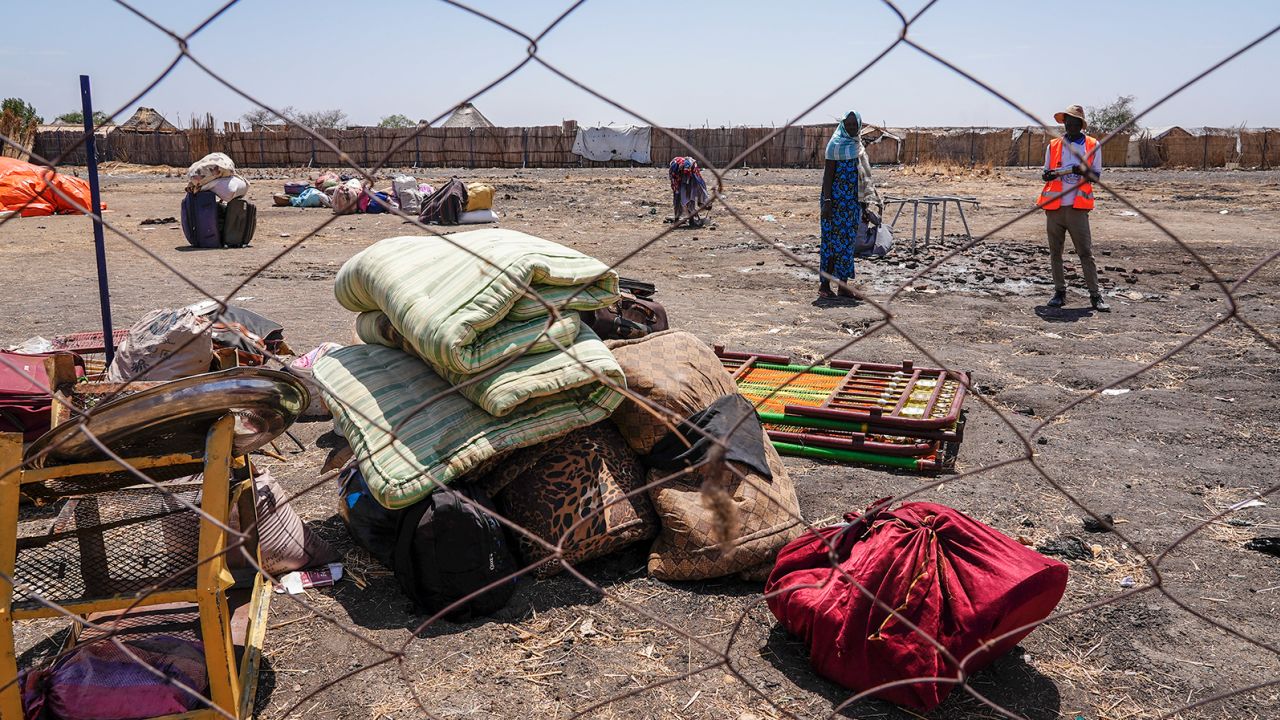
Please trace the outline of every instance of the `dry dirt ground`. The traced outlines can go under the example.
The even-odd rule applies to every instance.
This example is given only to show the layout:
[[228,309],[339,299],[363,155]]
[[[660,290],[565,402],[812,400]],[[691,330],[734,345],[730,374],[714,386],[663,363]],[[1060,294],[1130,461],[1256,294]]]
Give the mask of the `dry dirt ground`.
[[[1231,309],[1207,272],[1163,233],[1104,191],[1093,214],[1094,243],[1113,313],[1091,313],[1077,277],[1067,311],[1050,312],[1043,219],[1033,213],[918,279],[910,279],[942,254],[935,248],[912,257],[901,237],[894,255],[859,266],[857,282],[876,302],[887,303],[897,326],[866,335],[882,315],[872,304],[815,306],[815,279],[718,208],[714,227],[675,232],[628,256],[667,228],[668,186],[660,169],[602,170],[461,171],[495,184],[503,226],[540,235],[622,264],[623,275],[655,281],[674,325],[726,346],[815,359],[826,354],[884,362],[910,359],[970,370],[982,398],[973,402],[956,475],[916,497],[950,505],[1030,543],[1071,535],[1101,547],[1095,558],[1072,562],[1064,612],[1119,597],[1127,576],[1141,589],[1156,580],[1141,558],[1155,558],[1202,521],[1276,483],[1278,354],[1237,324],[1228,322],[1154,368],[1059,415],[1055,411],[1169,353]],[[399,718],[420,716],[413,694],[437,717],[564,718],[620,695],[586,714],[592,717],[764,718],[781,715],[741,680],[749,680],[788,714],[825,717],[850,694],[810,671],[803,646],[786,637],[759,598],[761,586],[733,580],[672,585],[646,577],[644,547],[584,566],[605,596],[566,576],[525,585],[499,617],[464,624],[438,623],[420,636],[393,579],[353,546],[335,513],[335,489],[327,484],[297,501],[306,521],[346,553],[347,566],[362,580],[308,593],[305,605],[277,595],[257,708],[263,718]],[[1186,608],[1153,589],[1052,621],[972,681],[972,688],[1024,718],[1145,719],[1232,690],[1280,680],[1280,560],[1242,547],[1253,536],[1280,535],[1278,496],[1194,534],[1160,561],[1162,587]],[[258,236],[248,249],[189,252],[176,225],[139,225],[145,219],[177,215],[182,180],[151,174],[117,174],[105,180],[107,219],[199,287],[282,322],[295,349],[350,338],[353,317],[333,300],[333,276],[346,258],[380,238],[417,231],[384,214],[335,218],[327,211],[271,207],[270,193],[302,172],[255,172],[251,198],[259,204]],[[1198,252],[1229,285],[1278,247],[1280,173],[1109,171],[1107,181]],[[90,223],[80,216],[23,219],[0,226],[0,344],[96,327],[98,316]],[[763,236],[816,263],[818,171],[736,170],[727,174],[728,199]],[[876,173],[885,194],[971,194],[983,204],[968,217],[975,232],[987,232],[1016,218],[1039,192],[1038,172],[1016,169],[970,171],[882,169]],[[817,523],[930,481],[882,470],[788,459],[806,517]],[[201,293],[117,236],[107,240],[116,327],[126,326],[151,308],[195,302]],[[1280,262],[1256,272],[1235,294],[1239,312],[1274,342],[1280,339]],[[1185,711],[1183,718],[1280,717],[1279,684]],[[314,482],[326,451],[314,443],[331,426],[326,422],[295,427],[307,448],[286,463],[264,460],[293,491]],[[986,718],[998,713],[958,690],[931,717]],[[1080,509],[1065,493],[1097,512],[1114,514],[1120,534],[1086,534]],[[869,700],[839,711],[850,718],[905,718],[915,715]],[[1035,460],[1006,464],[1029,450],[1019,438],[1052,417],[1030,448]],[[736,677],[689,637],[728,653]],[[438,183],[448,171],[418,170],[419,177]],[[1231,632],[1212,626],[1189,611],[1216,619]]]

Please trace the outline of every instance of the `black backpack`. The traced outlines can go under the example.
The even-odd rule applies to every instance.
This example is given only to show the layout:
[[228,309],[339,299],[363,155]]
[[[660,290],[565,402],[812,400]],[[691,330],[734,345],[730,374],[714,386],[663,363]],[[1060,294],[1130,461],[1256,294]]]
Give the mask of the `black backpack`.
[[[492,515],[462,500],[463,494],[474,503],[491,511],[493,507],[487,499],[478,494],[450,488],[440,490],[404,511],[400,521],[392,568],[403,590],[414,602],[418,609],[434,614],[460,599],[516,572],[517,566],[502,525]],[[448,614],[449,619],[458,620],[491,614],[505,606],[516,588],[513,579],[496,586]]]

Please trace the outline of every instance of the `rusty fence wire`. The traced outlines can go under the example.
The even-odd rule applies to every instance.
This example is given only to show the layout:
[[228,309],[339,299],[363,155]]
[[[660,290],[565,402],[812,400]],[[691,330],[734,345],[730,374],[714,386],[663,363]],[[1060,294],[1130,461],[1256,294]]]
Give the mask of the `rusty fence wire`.
[[[1171,249],[1176,248],[1208,275],[1226,303],[1226,310],[1155,359],[1067,403],[1047,415],[1029,432],[1021,431],[1001,407],[979,392],[972,396],[984,406],[983,412],[988,413],[1018,440],[1019,448],[1013,457],[972,471],[922,480],[917,487],[893,499],[900,502],[947,484],[983,483],[983,474],[1008,465],[1021,465],[1032,471],[1045,486],[1097,521],[1103,522],[1103,513],[1091,507],[1038,462],[1033,449],[1038,435],[1051,424],[1063,421],[1066,414],[1079,404],[1093,401],[1105,390],[1116,387],[1154,369],[1222,327],[1233,324],[1254,337],[1273,352],[1280,351],[1277,343],[1241,312],[1236,296],[1242,285],[1280,257],[1280,249],[1258,260],[1252,267],[1232,281],[1225,279],[1214,266],[1157,217],[1126,197],[1123,191],[1100,180],[1097,185],[1107,190],[1116,201],[1139,215],[1162,233]],[[602,698],[591,698],[575,705],[574,716],[594,717],[606,712],[609,706],[623,699],[645,694],[663,686],[716,670],[728,674],[748,688],[758,707],[769,713],[790,717],[794,715],[769,688],[761,687],[741,668],[742,658],[734,656],[734,649],[751,609],[767,600],[762,596],[756,598],[730,624],[731,630],[725,638],[697,637],[688,631],[683,618],[669,616],[648,606],[619,596],[616,588],[599,584],[564,558],[561,545],[574,529],[568,530],[558,542],[549,542],[490,509],[483,509],[494,516],[513,533],[541,547],[550,554],[545,561],[519,570],[516,575],[529,575],[545,563],[560,563],[566,573],[591,591],[605,597],[682,639],[710,660],[701,664],[690,663],[685,672],[647,684],[638,684]],[[769,138],[747,149],[724,167],[717,167],[708,162],[699,149],[670,133],[644,115],[643,109],[629,105],[626,97],[620,97],[605,88],[592,87],[574,75],[574,69],[555,65],[540,54],[541,46],[563,21],[585,4],[584,0],[572,4],[537,34],[528,34],[496,17],[458,2],[443,1],[498,27],[528,43],[526,56],[492,81],[444,109],[432,122],[438,121],[460,103],[471,101],[502,84],[529,65],[538,65],[592,96],[669,136],[702,164],[712,177],[709,187],[710,198],[703,207],[713,207],[731,217],[760,244],[773,249],[788,261],[825,277],[829,277],[809,259],[801,256],[784,244],[766,237],[750,219],[746,211],[727,192],[734,183],[725,172]],[[346,619],[309,601],[307,595],[279,595],[277,602],[288,603],[326,623],[342,641],[365,646],[377,652],[378,659],[362,663],[319,685],[306,688],[292,704],[278,713],[283,717],[307,712],[335,692],[339,693],[374,669],[389,664],[397,666],[406,686],[412,690],[420,714],[425,717],[441,717],[430,699],[421,697],[414,679],[427,668],[428,660],[411,659],[410,648],[431,630],[453,608],[471,599],[475,594],[430,617],[426,617],[401,644],[389,645],[371,633],[355,627]],[[1207,634],[1225,634],[1254,647],[1259,654],[1280,658],[1275,636],[1255,637],[1235,627],[1228,617],[1215,615],[1199,609],[1168,587],[1161,567],[1177,548],[1206,529],[1227,519],[1238,507],[1233,506],[1215,515],[1191,525],[1173,542],[1158,552],[1146,552],[1118,525],[1113,531],[1141,560],[1151,581],[1088,604],[1059,612],[1040,623],[1049,626],[1070,616],[1082,616],[1132,597],[1146,594],[1162,596],[1194,619],[1199,630]],[[802,118],[851,84],[891,53],[915,52],[926,56],[1021,114],[1031,123],[1051,131],[1041,118],[1004,93],[913,39],[911,32],[913,25],[943,0],[930,2],[912,16],[905,15],[892,1],[884,0],[882,11],[895,15],[901,28],[895,37],[887,38],[882,49],[868,62],[860,67],[848,67],[844,77],[834,78],[829,91],[792,113],[791,117]],[[846,287],[876,312],[878,318],[864,333],[851,339],[815,361],[816,365],[846,352],[867,338],[882,334],[896,334],[935,367],[948,369],[946,358],[916,339],[904,328],[893,304],[906,289],[963,253],[983,243],[992,235],[1039,212],[1039,206],[1029,205],[1015,218],[919,267],[914,274],[885,298],[861,294],[858,287]],[[195,66],[222,85],[254,105],[280,116],[282,108],[270,104],[269,98],[253,96],[206,62],[188,46],[193,38],[218,20],[238,2],[231,0],[187,33],[167,27],[123,0],[115,0],[118,4],[169,37],[175,47],[172,60],[112,114],[116,118],[144,98],[183,63]],[[108,231],[140,252],[203,298],[215,301],[222,309],[248,285],[338,219],[338,215],[329,215],[308,233],[295,239],[268,261],[227,288],[205,287],[150,250],[117,222],[101,216],[102,223]],[[832,561],[832,577],[841,576],[887,613],[911,627],[949,661],[955,673],[932,681],[955,684],[996,716],[1021,717],[985,695],[961,668],[966,658],[952,657],[942,643],[914,626],[894,608],[877,600],[873,592],[859,584]],[[163,491],[180,506],[221,527],[227,532],[228,542],[222,553],[237,556],[257,568],[257,559],[245,550],[255,528],[232,529],[206,513],[187,496],[179,493],[152,473],[125,463],[134,481]],[[1243,694],[1280,684],[1280,676],[1258,676],[1215,696],[1190,699],[1182,706],[1167,711],[1163,717],[1197,717],[1197,709]],[[1274,35],[1280,27],[1269,30],[1172,90],[1164,97],[1144,109],[1131,123],[1136,123],[1152,111],[1196,83],[1203,81],[1216,70]],[[413,138],[406,138],[380,161],[364,166],[342,152],[316,130],[303,127],[314,141],[339,154],[342,168],[373,183],[378,173],[384,169],[387,157]],[[731,472],[738,474],[742,482],[756,482],[723,460],[721,452],[713,452],[695,468],[658,479],[632,491],[631,496],[641,495],[683,473],[699,470],[704,465],[711,465],[715,475]],[[681,419],[584,364],[583,368],[594,374],[599,382],[612,386],[647,409],[673,429]],[[120,650],[155,673],[161,673],[116,638],[120,630],[115,625],[79,619],[86,629],[94,632],[99,641],[115,643]],[[634,258],[662,242],[675,230],[675,223],[670,227],[629,249],[612,267],[622,270]],[[330,493],[341,468],[320,475],[315,481],[293,494],[292,498],[315,492]],[[537,294],[536,289],[521,283],[526,293],[538,299],[548,312],[547,328],[559,318],[564,300],[553,304]],[[415,226],[417,231],[449,240],[435,227],[423,224],[415,217],[394,208],[390,212]],[[26,587],[27,596],[69,618],[77,614],[61,607],[55,598],[45,597]],[[182,568],[168,583],[162,582],[140,595],[138,603],[164,591],[194,569]],[[108,457],[124,462],[81,423],[77,431]],[[840,713],[881,687],[861,693],[853,693],[831,708],[831,715]],[[455,387],[438,396],[422,398],[412,414],[431,412],[432,406],[446,396],[459,391]],[[32,158],[33,162],[52,168],[59,167],[63,158],[76,148],[69,148],[60,157]],[[190,687],[185,692],[198,696],[200,703],[231,719],[232,714],[214,706],[208,698]],[[69,407],[74,422],[80,423],[95,412]],[[346,405],[349,412],[359,412],[345,402],[341,394],[328,390],[329,402]],[[1272,484],[1257,494],[1260,499],[1273,495],[1280,487],[1273,477]],[[537,708],[520,708],[512,713],[539,716]],[[401,427],[378,428],[394,440]],[[481,380],[501,370],[505,363],[475,378]],[[548,334],[543,336],[562,351],[567,348]],[[794,519],[810,529],[817,529],[798,514]],[[17,682],[18,678],[0,678],[5,688]],[[1127,127],[1113,132],[1101,141],[1104,145]],[[721,437],[707,436],[723,449],[725,441]],[[13,585],[15,577],[7,573],[0,581]],[[31,466],[42,458],[26,458],[23,466]],[[1028,628],[1013,629],[1001,637],[1010,637]],[[14,139],[0,138],[5,144],[18,147]],[[353,456],[346,466],[356,464],[362,458]],[[196,564],[207,563],[211,558],[199,557]],[[333,302],[326,298],[312,298],[314,302]],[[768,488],[760,487],[762,494],[772,497]],[[776,128],[774,134],[785,132],[788,126]],[[15,468],[0,468],[0,473],[10,473]],[[490,262],[477,254],[477,262]],[[592,518],[581,518],[577,525],[587,522]],[[366,452],[371,454],[383,448],[373,448]],[[596,508],[595,513],[603,513],[606,508]],[[374,423],[373,418],[364,417],[365,422]],[[20,368],[10,365],[11,370],[22,372]],[[510,577],[489,586],[493,588]],[[843,287],[839,279],[829,278]],[[449,487],[439,492],[454,492]],[[467,503],[473,502],[459,495]]]

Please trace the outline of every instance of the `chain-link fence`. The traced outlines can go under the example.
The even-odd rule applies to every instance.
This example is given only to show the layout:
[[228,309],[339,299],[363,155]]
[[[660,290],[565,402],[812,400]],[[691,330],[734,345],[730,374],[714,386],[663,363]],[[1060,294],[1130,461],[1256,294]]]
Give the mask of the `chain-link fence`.
[[[919,646],[935,650],[947,669],[940,677],[907,677],[856,693],[840,691],[832,684],[814,690],[817,680],[799,679],[794,682],[831,701],[818,707],[797,697],[758,667],[770,665],[783,674],[807,674],[778,655],[804,656],[784,641],[767,640],[762,650],[751,649],[772,620],[763,607],[784,591],[762,594],[716,580],[677,586],[639,580],[633,571],[584,571],[565,554],[565,546],[580,528],[606,519],[614,511],[676,482],[697,478],[692,492],[725,526],[716,530],[722,549],[746,541],[732,534],[737,520],[715,508],[726,503],[726,488],[749,486],[772,506],[767,511],[784,515],[808,532],[819,530],[841,514],[867,505],[888,483],[852,475],[867,484],[867,490],[843,488],[844,494],[819,507],[806,507],[802,516],[793,504],[779,500],[777,487],[727,459],[733,432],[688,431],[710,442],[714,448],[689,469],[651,474],[619,496],[565,522],[559,537],[543,537],[457,489],[469,486],[465,479],[437,490],[498,520],[511,536],[546,559],[515,571],[428,616],[419,616],[407,627],[380,622],[388,594],[363,596],[347,582],[326,593],[276,594],[261,669],[270,686],[259,693],[259,710],[265,694],[287,695],[288,700],[273,699],[267,714],[274,717],[320,717],[332,713],[357,713],[362,704],[370,717],[481,715],[533,717],[640,715],[773,716],[855,713],[861,717],[899,716],[890,706],[863,702],[874,693],[924,680],[955,686],[957,692],[938,712],[953,717],[1054,717],[1072,715],[1068,707],[1032,707],[1020,702],[1024,690],[992,687],[995,683],[960,669],[967,660],[1003,640],[1020,638],[1033,626],[1039,634],[1054,633],[1055,643],[1073,650],[1057,659],[1063,664],[1047,673],[1048,682],[1076,682],[1107,694],[1093,702],[1098,717],[1198,717],[1229,713],[1232,717],[1273,716],[1277,707],[1273,686],[1280,683],[1274,632],[1257,632],[1257,623],[1243,623],[1240,608],[1213,594],[1207,599],[1180,589],[1185,580],[1181,563],[1172,582],[1169,568],[1181,549],[1198,536],[1249,525],[1235,522],[1246,508],[1262,503],[1280,487],[1273,477],[1260,479],[1260,487],[1248,496],[1212,506],[1197,516],[1165,517],[1163,499],[1156,493],[1140,503],[1153,511],[1122,524],[1097,507],[1090,488],[1062,478],[1037,450],[1047,435],[1073,423],[1072,413],[1084,403],[1102,402],[1112,391],[1167,368],[1193,345],[1207,342],[1211,335],[1231,330],[1233,341],[1252,348],[1247,365],[1273,381],[1277,343],[1264,329],[1271,318],[1242,311],[1240,290],[1267,270],[1280,251],[1251,259],[1247,268],[1224,275],[1199,244],[1188,241],[1161,220],[1160,213],[1131,198],[1123,186],[1102,178],[1095,183],[1111,202],[1147,222],[1161,234],[1160,244],[1194,264],[1226,306],[1205,322],[1189,317],[1197,326],[1175,342],[1153,343],[1159,350],[1137,353],[1113,374],[1080,387],[1056,407],[1045,406],[1030,427],[1006,404],[950,365],[949,353],[921,340],[919,307],[901,302],[953,264],[1015,224],[1038,216],[1042,209],[1028,201],[1017,214],[979,236],[943,243],[940,249],[910,265],[901,280],[883,294],[841,281],[818,267],[810,251],[777,238],[735,190],[745,186],[745,177],[726,171],[771,138],[766,138],[721,167],[708,161],[701,149],[666,131],[613,90],[588,86],[574,75],[574,69],[553,64],[538,52],[545,37],[584,3],[574,3],[538,34],[526,34],[498,18],[450,1],[457,8],[496,25],[529,43],[527,56],[504,73],[459,102],[469,102],[504,83],[528,65],[538,65],[577,88],[661,132],[709,172],[709,198],[699,210],[715,209],[719,227],[737,232],[742,246],[774,252],[790,267],[833,281],[838,289],[854,294],[873,316],[855,330],[801,361],[805,368],[784,370],[786,377],[759,397],[760,404],[783,398],[802,385],[809,371],[858,353],[858,346],[891,337],[898,352],[948,372],[967,389],[974,415],[982,418],[982,432],[1011,438],[1003,458],[963,472],[926,478],[879,473],[893,479],[893,501],[918,500],[947,488],[968,488],[977,493],[984,483],[1009,483],[1008,469],[1019,470],[1017,487],[982,489],[984,497],[999,497],[1001,505],[1017,507],[1030,492],[1049,494],[1113,533],[1116,549],[1101,553],[1127,576],[1114,592],[1098,592],[1091,600],[1076,592],[1051,616],[1006,624],[968,657],[952,656],[947,637],[932,637],[914,623],[923,619],[908,616],[906,606],[890,607],[837,560],[840,535],[821,535],[830,551],[828,583],[847,582],[888,617],[908,628],[922,640]],[[49,616],[79,619],[75,648],[97,643],[116,648],[115,661],[136,664],[152,675],[168,677],[176,695],[225,718],[237,713],[225,699],[238,697],[225,683],[209,679],[210,687],[204,690],[185,684],[165,654],[144,652],[155,647],[131,642],[131,625],[104,615],[88,615],[98,597],[127,598],[104,607],[111,612],[198,597],[227,613],[225,583],[237,565],[267,573],[249,549],[260,540],[256,523],[230,524],[228,501],[236,463],[230,458],[244,450],[254,429],[216,425],[213,435],[194,434],[182,446],[186,456],[140,461],[126,458],[147,456],[147,445],[128,446],[127,437],[100,438],[84,421],[95,416],[94,406],[69,402],[66,395],[55,395],[55,410],[68,416],[62,432],[26,451],[0,449],[9,479],[5,499],[17,499],[16,478],[23,477],[23,493],[53,504],[54,512],[31,505],[20,510],[25,525],[57,512],[44,536],[0,541],[0,570],[11,605],[10,618]],[[417,421],[447,412],[451,401],[493,381],[532,352],[560,353],[601,392],[617,393],[618,401],[674,431],[687,413],[678,413],[574,352],[574,342],[555,330],[569,314],[574,299],[592,293],[593,283],[578,283],[571,293],[549,294],[498,266],[494,260],[395,207],[388,212],[412,226],[403,232],[431,235],[473,256],[476,265],[493,267],[492,276],[508,277],[544,324],[536,340],[474,375],[453,377],[435,392],[417,385],[406,392],[408,405],[378,418],[354,387],[319,380],[330,408],[369,428],[379,443],[353,443],[353,454],[337,467],[291,487],[290,502],[316,497],[328,506],[339,478],[364,462],[408,460],[421,449]],[[1228,642],[1236,650],[1222,663],[1208,656],[1172,659],[1212,674],[1211,693],[1169,701],[1184,688],[1175,679],[1120,663],[1101,670],[1089,657],[1106,639],[1097,628],[1112,628],[1111,609],[1138,607],[1156,613],[1155,605],[1134,605],[1140,598],[1156,598],[1166,613],[1170,605],[1186,619],[1179,626],[1182,636],[1200,638],[1200,648]],[[149,273],[158,266],[174,287],[215,302],[224,321],[226,307],[252,284],[288,261],[301,247],[348,220],[343,215],[329,214],[301,237],[291,237],[271,259],[220,288],[199,282],[151,248],[117,217],[100,216],[107,232],[145,256]],[[902,28],[870,62],[833,79],[830,91],[791,114],[799,119],[835,96],[891,53],[919,52],[1028,118],[1030,122],[1052,133],[1039,116],[1008,96],[914,40],[910,29],[937,4],[932,1],[910,18],[887,0],[883,9],[896,15]],[[563,572],[551,599],[542,594],[524,616],[491,625],[459,627],[446,620],[450,612],[517,577],[527,581],[556,564]],[[116,117],[144,98],[180,64],[191,64],[256,107],[282,113],[267,97],[254,97],[191,51],[188,42],[238,3],[230,2],[186,34],[166,27],[120,0],[119,4],[170,37],[175,45],[174,60],[115,112]],[[617,254],[608,271],[626,273],[646,256],[659,253],[683,232],[674,224]],[[316,145],[336,154],[341,170],[374,184],[386,161],[358,163],[312,128],[302,128]],[[96,468],[105,475],[83,485],[57,476],[59,452],[63,458],[109,458],[120,464]],[[1276,34],[1274,27],[1173,90],[1135,117],[1134,123],[1197,82],[1211,82],[1211,73]],[[1174,464],[1183,458],[1177,442],[1144,444],[1135,439],[1122,451],[1145,453],[1152,462]],[[389,572],[371,563],[359,568],[348,560],[348,571],[361,590],[375,582],[390,589]],[[1168,642],[1169,629],[1148,629],[1136,618],[1130,631],[1134,643],[1155,646]],[[1141,530],[1144,523],[1173,523],[1183,529],[1172,542],[1154,543]],[[103,391],[97,401],[148,391],[151,386],[128,379]],[[38,659],[46,664],[72,651],[63,634],[43,642],[46,652]],[[1262,615],[1275,619],[1274,587],[1258,589],[1245,601],[1272,608]],[[203,483],[173,483],[174,472],[186,477],[214,456],[228,464],[209,463]],[[482,698],[472,707],[453,706],[445,701],[467,685]],[[290,624],[305,622],[317,628],[304,642],[282,640]],[[616,643],[616,653],[575,654],[574,643]],[[492,654],[518,666],[513,672],[498,673],[477,658]],[[1092,458],[1099,463],[1103,446],[1115,448],[1111,437],[1085,432],[1084,437],[1096,445]],[[68,148],[58,157],[33,157],[32,161],[55,169],[78,148]],[[301,306],[331,304],[332,298],[292,296],[288,302]],[[19,509],[13,506],[0,513],[9,534],[18,521]],[[128,527],[140,518],[160,529],[154,537]],[[7,369],[38,383],[34,372],[5,359]],[[525,702],[524,706],[480,707],[486,693],[502,703]],[[461,645],[432,645],[434,638],[461,633]],[[278,434],[281,428],[258,416],[260,435]],[[185,638],[196,615],[185,605],[188,624],[170,634]],[[227,641],[222,662],[236,669],[236,652]],[[553,612],[563,606],[585,608],[574,618]],[[610,606],[608,619],[591,609],[600,598]],[[221,642],[204,625],[203,648]],[[673,702],[669,690],[680,686],[687,703]],[[202,433],[214,419],[208,416],[193,416]],[[388,158],[413,140],[410,134],[383,156]],[[1024,527],[999,527],[1008,535],[1030,534]],[[410,705],[378,700],[382,696],[412,699]],[[19,677],[4,677],[6,689],[19,685]],[[527,694],[535,689],[550,693],[536,700]],[[18,219],[0,219],[9,233]],[[93,535],[78,531],[95,523],[99,528]],[[345,706],[338,699],[348,694],[358,699]],[[786,313],[770,304],[769,316]],[[291,360],[270,354],[271,360],[282,364]],[[673,325],[694,328],[678,317]],[[186,409],[173,404],[166,406],[175,413]],[[1126,128],[1101,139],[1103,145]],[[734,313],[736,308],[724,307],[717,312]],[[714,618],[714,632],[703,620]],[[549,238],[573,244],[573,238]],[[241,497],[238,509],[249,512]],[[859,499],[842,508],[848,497]],[[1115,677],[1095,677],[1105,671]],[[6,655],[11,668],[16,658]],[[734,427],[748,422],[743,416]]]

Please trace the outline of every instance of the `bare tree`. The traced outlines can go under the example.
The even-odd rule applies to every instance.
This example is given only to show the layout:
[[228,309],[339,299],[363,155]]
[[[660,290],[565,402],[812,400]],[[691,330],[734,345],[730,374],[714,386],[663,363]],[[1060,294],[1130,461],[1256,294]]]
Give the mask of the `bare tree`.
[[289,121],[297,113],[291,105],[282,109],[283,116],[261,107],[252,109],[241,116],[241,121],[251,129],[257,130],[269,125]]
[[300,113],[294,113],[288,118],[291,123],[301,125],[315,129],[319,128],[328,129],[340,129],[346,126],[347,114],[339,108],[319,111]]

